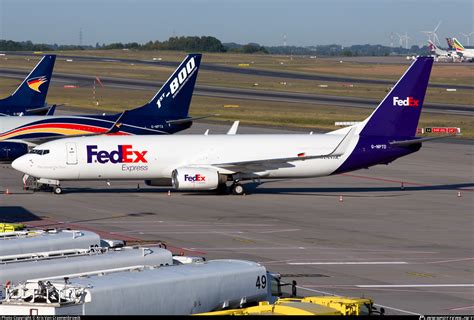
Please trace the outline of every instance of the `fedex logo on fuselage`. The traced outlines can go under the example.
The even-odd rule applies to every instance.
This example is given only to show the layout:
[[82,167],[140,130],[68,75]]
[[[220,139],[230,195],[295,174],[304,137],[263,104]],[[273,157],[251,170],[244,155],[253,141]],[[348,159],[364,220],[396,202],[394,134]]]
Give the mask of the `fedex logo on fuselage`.
[[110,152],[103,150],[98,151],[98,145],[87,145],[87,163],[93,163],[94,161],[103,164],[110,162],[111,163],[147,163],[145,156],[148,151],[134,151],[132,145],[118,145],[118,149]]
[[193,176],[186,174],[184,175],[184,179],[185,181],[194,182],[205,182],[206,177],[199,174],[197,174]]
[[419,100],[417,100],[412,97],[407,97],[407,98],[403,100],[398,97],[393,97],[393,105],[396,106],[402,106],[415,107],[419,107]]

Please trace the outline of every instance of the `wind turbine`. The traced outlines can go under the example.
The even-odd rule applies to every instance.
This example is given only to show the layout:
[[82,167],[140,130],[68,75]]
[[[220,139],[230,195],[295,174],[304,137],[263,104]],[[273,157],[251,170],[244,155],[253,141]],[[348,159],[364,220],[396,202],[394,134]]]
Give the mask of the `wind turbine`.
[[396,34],[399,38],[399,44],[401,48],[403,45],[403,41],[405,41],[405,49],[408,49],[408,40],[411,39],[408,35],[406,31],[405,34],[406,35],[401,35],[397,33]]
[[395,33],[399,38],[399,47],[403,47],[403,36],[397,33]]
[[470,32],[469,34],[461,33],[461,35],[465,36],[467,41],[467,45],[469,48],[470,44],[470,38],[474,33],[474,32]]
[[438,25],[436,26],[434,30],[430,31],[420,31],[423,33],[427,35],[429,40],[430,40],[434,43],[436,43],[440,44],[439,38],[438,37],[436,33],[442,21],[439,21]]

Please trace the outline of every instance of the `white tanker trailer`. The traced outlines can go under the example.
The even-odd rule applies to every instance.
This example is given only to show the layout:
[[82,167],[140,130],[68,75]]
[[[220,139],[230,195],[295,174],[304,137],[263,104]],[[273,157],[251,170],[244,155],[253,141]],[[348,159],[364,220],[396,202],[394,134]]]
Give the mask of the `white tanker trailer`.
[[251,305],[267,300],[270,293],[271,276],[262,265],[254,262],[239,260],[210,260],[212,261],[162,267],[150,267],[138,266],[126,268],[97,271],[87,274],[77,275],[67,278],[36,279],[8,288],[5,298],[0,305],[0,314],[5,315],[156,315],[164,314],[181,315],[199,313]]
[[0,257],[0,285],[1,283],[0,299],[7,283],[16,283],[30,279],[49,277],[88,272],[99,270],[139,265],[152,266],[158,266],[173,265],[173,260],[172,253],[167,250],[159,248],[140,248],[127,247],[113,250],[101,249],[75,249],[35,253]]
[[22,231],[0,234],[0,257],[13,255],[33,253],[38,252],[51,251],[82,248],[80,249],[88,249],[91,247],[95,247],[100,246],[101,243],[99,235],[93,232],[80,230],[55,230],[43,231]]

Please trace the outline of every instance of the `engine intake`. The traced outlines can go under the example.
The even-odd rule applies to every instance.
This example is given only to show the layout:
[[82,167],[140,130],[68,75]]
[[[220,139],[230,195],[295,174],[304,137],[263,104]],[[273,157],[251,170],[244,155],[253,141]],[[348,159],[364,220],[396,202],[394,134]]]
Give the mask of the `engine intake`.
[[210,168],[188,167],[185,167],[176,169],[172,172],[172,183],[174,188],[178,190],[212,190],[217,188],[221,180],[218,171],[214,169]]

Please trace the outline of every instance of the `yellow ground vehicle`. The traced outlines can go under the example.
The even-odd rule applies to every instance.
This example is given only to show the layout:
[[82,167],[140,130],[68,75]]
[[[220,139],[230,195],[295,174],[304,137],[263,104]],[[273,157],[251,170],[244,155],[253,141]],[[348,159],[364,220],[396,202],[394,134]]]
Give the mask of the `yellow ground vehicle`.
[[17,223],[0,223],[0,233],[4,233],[17,231],[22,230],[25,228],[25,225]]
[[359,298],[335,296],[312,296],[314,297],[296,298],[280,298],[273,305],[266,301],[260,302],[258,306],[254,306],[240,309],[235,309],[204,313],[199,315],[363,315],[384,314],[383,310],[377,311],[373,306],[373,300],[366,298]]

